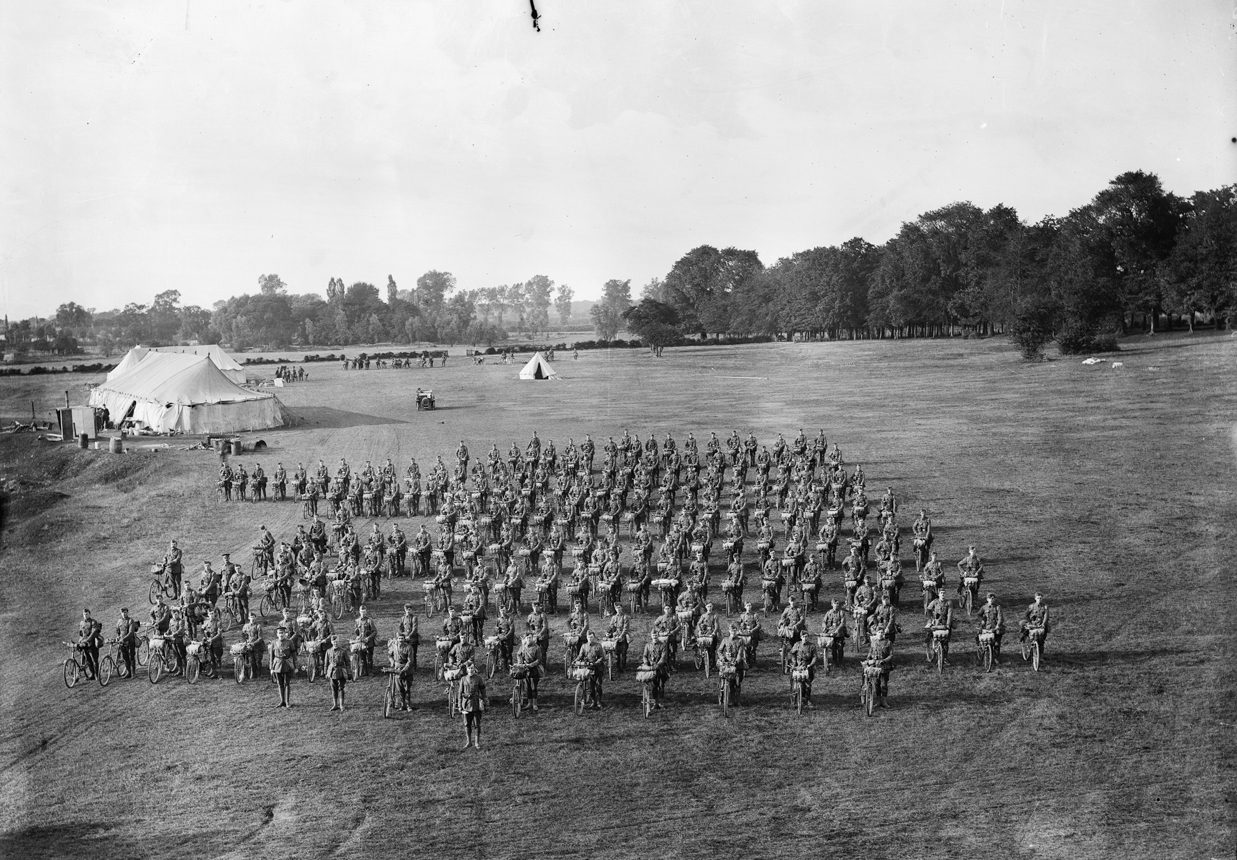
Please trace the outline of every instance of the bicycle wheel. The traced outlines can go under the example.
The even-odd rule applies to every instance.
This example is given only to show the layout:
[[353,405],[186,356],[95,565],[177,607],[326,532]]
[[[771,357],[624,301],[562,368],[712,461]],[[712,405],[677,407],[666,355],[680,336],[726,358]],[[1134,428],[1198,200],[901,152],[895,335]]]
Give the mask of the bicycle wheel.
[[963,606],[968,616],[972,615],[973,601],[972,594],[970,588],[964,586],[962,598]]
[[698,671],[704,668],[707,652],[703,652],[699,647],[695,647],[693,654],[693,664]]
[[271,613],[277,611],[276,601],[272,598],[271,594],[265,594],[261,599],[259,606],[259,614],[264,619]]
[[938,674],[943,674],[944,656],[944,650],[942,645],[938,642],[934,642],[934,648],[937,666],[938,670]]
[[339,621],[342,617],[344,612],[344,601],[342,596],[337,595],[331,599],[331,608],[334,619]]
[[434,675],[435,680],[443,680],[444,676],[444,660],[440,651],[435,658]]
[[81,673],[79,665],[75,659],[71,658],[67,658],[64,662],[63,670],[65,686],[70,689],[75,686]]
[[615,677],[615,673],[616,655],[614,651],[607,652],[607,671],[609,680],[613,681]]
[[572,659],[571,647],[566,647],[564,655],[564,678],[570,678],[570,671]]
[[988,646],[984,648],[983,660],[985,672],[991,672],[993,669],[994,650],[992,646]]
[[646,718],[650,717],[653,707],[653,702],[649,683],[643,684],[642,699],[642,705],[644,717]]
[[352,675],[353,679],[359,681],[362,676],[362,662],[359,654],[353,653],[350,658]]
[[237,684],[242,684],[245,679],[245,661],[243,657],[238,656],[234,658],[234,679]]
[[149,663],[150,654],[148,637],[143,636],[138,639],[136,649],[136,661],[139,666],[145,666]]
[[158,603],[158,599],[163,595],[162,587],[158,579],[151,582],[148,593],[148,600],[151,605],[154,605]]
[[311,653],[306,655],[306,675],[308,683],[313,683],[319,675],[318,663],[316,654]]
[[488,651],[486,659],[486,678],[489,679],[493,678],[497,670],[498,658],[494,651]]
[[869,717],[873,715],[875,703],[875,692],[872,682],[865,680],[864,684],[861,691],[861,707],[865,715]]
[[425,614],[427,618],[432,618],[434,614],[435,602],[432,593],[427,593],[425,597]]
[[101,686],[106,687],[110,681],[112,676],[116,673],[116,665],[114,660],[111,655],[106,655],[101,658],[98,676],[98,679]]
[[1029,636],[1021,642],[1021,655],[1024,662],[1030,660],[1031,654],[1032,640]]
[[1031,658],[1032,666],[1034,671],[1038,672],[1040,667],[1041,657],[1041,647],[1039,641],[1037,640],[1032,643]]
[[240,623],[239,616],[239,611],[233,603],[228,603],[220,615],[220,619],[223,632],[228,632],[236,625]]
[[186,663],[185,674],[186,680],[191,684],[196,683],[199,678],[200,670],[200,663],[197,657],[189,656]]
[[447,699],[449,715],[449,718],[454,718],[456,715],[457,700],[456,702],[454,684],[449,684],[447,688]]
[[720,703],[723,717],[729,717],[731,706],[731,684],[729,680],[725,680],[721,684],[719,696]]
[[575,689],[573,710],[577,716],[582,715],[585,707],[585,697],[584,681],[578,681]]
[[151,684],[157,684],[165,669],[161,653],[152,653],[150,657],[148,673],[148,679]]
[[792,695],[793,704],[797,714],[802,715],[804,708],[804,701],[803,684],[797,683],[794,688]]
[[522,707],[523,685],[522,681],[516,681],[513,690],[512,698],[513,718],[519,719]]
[[389,718],[393,709],[394,701],[394,674],[389,679],[385,695],[383,717]]

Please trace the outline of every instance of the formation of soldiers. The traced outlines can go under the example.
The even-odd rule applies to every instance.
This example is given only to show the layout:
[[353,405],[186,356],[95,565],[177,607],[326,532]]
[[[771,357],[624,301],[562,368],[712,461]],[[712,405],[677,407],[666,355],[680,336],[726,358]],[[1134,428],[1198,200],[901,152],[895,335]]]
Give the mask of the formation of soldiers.
[[[174,541],[164,560],[163,575],[172,585],[173,605],[158,597],[146,636],[168,640],[180,672],[192,642],[212,675],[224,667],[224,629],[240,624],[240,640],[230,647],[238,682],[261,671],[265,655],[280,683],[281,705],[290,706],[290,681],[298,673],[331,680],[333,710],[345,708],[346,682],[373,674],[379,629],[368,608],[380,603],[384,581],[408,576],[424,581],[424,615],[444,614],[434,625],[435,676],[469,689],[467,706],[479,715],[484,687],[478,663],[527,681],[529,705],[534,711],[556,633],[561,636],[564,673],[587,683],[586,706],[601,707],[603,668],[613,658],[619,672],[627,671],[630,645],[641,647],[635,673],[659,708],[674,668],[687,655],[733,685],[734,701],[765,637],[777,644],[780,668],[801,680],[809,708],[816,669],[839,666],[847,644],[878,677],[876,691],[883,705],[898,634],[903,568],[898,500],[891,487],[873,504],[861,465],[848,470],[838,445],[803,434],[765,446],[734,431],[729,438],[643,440],[625,430],[598,449],[590,436],[559,449],[535,435],[524,447],[513,444],[504,457],[495,444],[480,463],[462,440],[449,467],[439,456],[424,477],[415,459],[399,474],[391,460],[354,471],[343,458],[332,475],[321,459],[313,475],[300,463],[289,477],[280,463],[273,478],[278,498],[288,486],[305,504],[306,523],[280,542],[263,525],[248,568],[225,555],[218,571],[205,561],[197,590],[182,585],[183,559]],[[957,619],[926,511],[921,511],[908,530],[921,588],[926,654],[938,643],[945,654]],[[421,607],[408,601],[387,644],[387,672],[396,676],[399,709],[411,707],[411,685],[420,643]],[[127,676],[135,676],[142,633],[126,610],[115,629]],[[998,657],[1005,620],[993,593],[978,608],[976,637],[992,636]],[[973,546],[958,566],[957,596],[977,595],[985,571]],[[1043,639],[1048,627],[1048,608],[1038,594],[1021,627]],[[232,488],[265,494],[266,476],[231,468]],[[840,597],[823,600],[825,572],[840,567]],[[95,666],[101,630],[83,631],[88,665]],[[363,539],[353,526],[357,516],[392,519],[388,532],[375,520]],[[398,524],[400,517],[433,517],[408,538]],[[269,644],[260,616],[281,613]],[[570,607],[562,627],[553,629],[564,590]],[[632,621],[655,609],[657,613],[640,637]],[[472,718],[469,742],[479,746],[479,717]],[[258,612],[250,609],[253,591],[263,594]],[[345,608],[351,617],[344,630],[336,629]],[[844,538],[847,549],[839,566],[836,552]],[[808,628],[811,612],[820,612],[815,631]]]

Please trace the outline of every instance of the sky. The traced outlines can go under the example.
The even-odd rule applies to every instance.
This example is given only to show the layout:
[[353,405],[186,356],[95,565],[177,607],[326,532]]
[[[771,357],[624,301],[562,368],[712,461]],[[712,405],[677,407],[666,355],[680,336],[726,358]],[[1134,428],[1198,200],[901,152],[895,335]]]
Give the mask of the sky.
[[767,266],[792,253],[861,236],[880,244],[921,213],[958,201],[1014,207],[1026,222],[1069,212],[1127,169],[1154,172],[1168,189],[1182,195],[1237,182],[1237,2],[792,2],[536,0],[541,32],[533,29],[529,0],[166,2],[15,0],[0,4],[0,307],[12,319],[51,314],[65,301],[104,311],[179,289],[183,303],[209,306],[229,296],[256,292],[259,275],[278,272],[293,293],[324,293],[331,277],[411,288],[426,270],[451,271],[462,289],[498,286],[543,274],[591,299],[608,279],[631,279],[634,294],[699,244],[756,250]]

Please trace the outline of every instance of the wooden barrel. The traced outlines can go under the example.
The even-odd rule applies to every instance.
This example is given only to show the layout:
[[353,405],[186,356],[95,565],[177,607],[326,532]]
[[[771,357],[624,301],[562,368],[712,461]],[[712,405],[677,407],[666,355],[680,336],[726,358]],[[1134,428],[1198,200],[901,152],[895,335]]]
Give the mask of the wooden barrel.
[[109,451],[112,453],[123,453],[123,441],[118,437],[112,437],[109,446]]
[[241,455],[242,451],[242,444],[240,440],[232,440],[231,445],[231,453],[233,456],[237,456]]
[[89,435],[85,433],[80,433],[78,439],[78,444],[80,449],[88,449],[89,445]]

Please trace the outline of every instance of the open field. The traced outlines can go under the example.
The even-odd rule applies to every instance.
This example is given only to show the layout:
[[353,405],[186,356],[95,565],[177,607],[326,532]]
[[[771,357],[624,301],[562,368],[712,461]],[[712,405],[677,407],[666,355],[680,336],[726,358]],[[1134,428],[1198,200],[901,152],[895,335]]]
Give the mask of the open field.
[[[975,542],[1010,625],[1003,665],[985,676],[956,634],[953,667],[929,672],[920,645],[917,583],[906,587],[889,710],[862,718],[854,663],[815,683],[816,710],[797,718],[767,645],[731,720],[717,713],[714,683],[684,667],[670,680],[667,709],[642,720],[633,675],[606,685],[607,709],[575,718],[561,677],[544,683],[542,713],[515,722],[501,705],[509,690],[496,679],[481,752],[460,753],[462,723],[448,719],[441,689],[423,670],[414,687],[415,712],[383,721],[381,680],[350,683],[347,713],[329,713],[328,687],[297,680],[289,713],[268,682],[138,680],[64,689],[59,664],[84,605],[110,629],[121,604],[146,617],[147,564],[176,536],[185,549],[186,579],[227,550],[246,560],[260,524],[285,537],[301,522],[300,504],[219,504],[215,497],[216,454],[172,448],[116,455],[36,442],[31,435],[0,437],[0,469],[9,497],[0,562],[6,599],[0,621],[0,857],[625,857],[636,856],[1091,857],[1232,857],[1234,835],[1235,607],[1231,580],[1237,440],[1237,343],[1226,335],[1126,340],[1120,369],[1065,359],[1027,366],[1001,341],[878,342],[668,350],[662,360],[631,350],[559,358],[560,382],[517,383],[515,367],[457,361],[436,370],[344,372],[335,365],[310,364],[311,380],[277,392],[305,424],[259,435],[271,448],[244,465],[349,464],[448,460],[462,438],[476,458],[537,433],[558,443],[620,434],[755,433],[760,441],[823,428],[851,465],[862,462],[875,500],[891,484],[902,500],[904,529],[922,506],[933,516],[937,552],[948,568]],[[29,416],[29,403],[84,402],[83,378],[70,375],[0,380],[0,421]],[[1043,590],[1056,622],[1042,671],[1034,674],[1017,655],[1016,621],[1035,590]],[[374,609],[383,638],[421,582],[396,581]],[[411,407],[414,387],[433,387],[442,409],[419,413]],[[826,595],[842,592],[837,571],[826,574]]]

